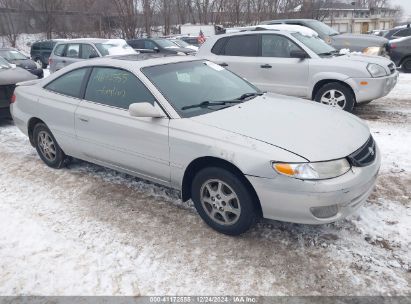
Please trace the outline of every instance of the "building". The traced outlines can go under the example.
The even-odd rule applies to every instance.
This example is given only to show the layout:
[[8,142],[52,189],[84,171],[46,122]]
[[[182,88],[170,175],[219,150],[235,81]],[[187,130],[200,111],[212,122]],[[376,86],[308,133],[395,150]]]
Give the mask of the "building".
[[352,1],[337,1],[327,2],[322,6],[318,8],[318,14],[321,20],[342,34],[347,32],[354,33],[366,33],[373,30],[380,30],[393,28],[395,24],[399,11],[391,8],[383,8],[373,7],[369,8],[358,5],[356,1]]

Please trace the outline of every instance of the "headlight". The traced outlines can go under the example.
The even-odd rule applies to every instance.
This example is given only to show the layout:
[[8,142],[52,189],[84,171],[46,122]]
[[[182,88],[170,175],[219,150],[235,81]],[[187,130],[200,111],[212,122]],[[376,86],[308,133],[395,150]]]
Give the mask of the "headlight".
[[324,162],[300,163],[272,163],[274,170],[280,174],[298,179],[309,180],[318,180],[334,178],[342,175],[349,171],[351,167],[350,163],[345,159],[341,159],[337,160]]
[[369,55],[378,56],[380,55],[382,51],[382,47],[369,47],[365,48],[362,52],[364,54]]
[[177,55],[180,55],[185,56],[187,54],[183,52],[177,52]]
[[385,69],[385,68],[380,65],[376,64],[368,64],[367,69],[371,75],[371,76],[375,78],[378,77],[383,77],[388,75],[386,70]]

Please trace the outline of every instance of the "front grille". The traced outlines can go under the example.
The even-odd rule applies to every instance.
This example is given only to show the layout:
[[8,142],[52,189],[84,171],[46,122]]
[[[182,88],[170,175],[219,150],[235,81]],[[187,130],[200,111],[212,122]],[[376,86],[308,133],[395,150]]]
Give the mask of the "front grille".
[[390,69],[390,74],[394,74],[396,70],[396,68],[394,64],[395,63],[392,63],[388,65],[389,71]]
[[377,151],[376,150],[376,145],[374,140],[372,136],[370,136],[370,137],[364,145],[356,151],[347,157],[353,166],[358,167],[364,167],[369,165],[375,161]]

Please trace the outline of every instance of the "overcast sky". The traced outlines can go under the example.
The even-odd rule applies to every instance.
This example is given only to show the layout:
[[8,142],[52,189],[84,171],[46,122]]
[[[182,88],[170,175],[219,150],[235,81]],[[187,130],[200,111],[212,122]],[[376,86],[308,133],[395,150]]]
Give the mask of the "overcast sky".
[[410,15],[411,15],[411,0],[391,0],[392,4],[395,5],[400,5],[404,8],[405,12],[405,14]]

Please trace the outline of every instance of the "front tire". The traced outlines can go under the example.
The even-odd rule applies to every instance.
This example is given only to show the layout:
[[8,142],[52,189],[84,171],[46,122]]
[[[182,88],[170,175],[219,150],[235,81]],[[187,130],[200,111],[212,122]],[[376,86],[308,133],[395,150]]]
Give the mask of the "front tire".
[[324,85],[318,90],[314,98],[317,102],[334,107],[339,108],[348,112],[352,112],[355,105],[355,97],[353,93],[349,88],[342,84],[337,82],[333,82]]
[[43,161],[46,165],[52,168],[59,169],[63,167],[65,163],[66,157],[62,149],[61,149],[53,135],[46,125],[41,122],[34,127],[33,134],[34,143],[38,154]]
[[407,58],[407,60],[406,58],[402,64],[402,71],[406,73],[411,73],[411,58]]
[[234,174],[226,170],[215,167],[211,167],[203,169],[197,173],[192,182],[192,197],[196,210],[204,221],[212,228],[221,233],[229,235],[239,235],[250,229],[256,221],[257,215],[255,199],[248,189],[244,182]]

